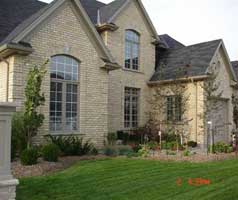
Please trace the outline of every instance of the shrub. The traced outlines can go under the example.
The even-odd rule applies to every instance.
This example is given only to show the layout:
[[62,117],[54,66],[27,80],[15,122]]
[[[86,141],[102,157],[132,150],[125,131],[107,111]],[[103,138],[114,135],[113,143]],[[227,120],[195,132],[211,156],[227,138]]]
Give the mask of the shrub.
[[186,158],[187,157],[191,155],[190,151],[187,150],[183,152],[183,154]]
[[213,153],[228,153],[232,152],[232,147],[222,142],[217,142],[217,143],[213,145],[213,149],[211,145],[210,147],[209,145],[209,151],[211,152],[213,150]]
[[58,146],[54,144],[50,144],[45,146],[42,148],[42,155],[44,160],[46,161],[53,162],[57,162],[58,160],[59,155],[60,151]]
[[150,150],[149,146],[147,145],[141,145],[141,148],[138,152],[141,157],[145,157],[144,158],[149,156]]
[[97,155],[98,153],[98,151],[94,146],[90,152],[91,155]]
[[122,144],[127,144],[129,140],[129,136],[128,132],[122,131],[118,131],[117,134],[117,139],[122,141],[124,143]]
[[133,153],[133,151],[131,147],[127,146],[118,146],[118,149],[119,155],[126,155],[127,156],[129,154]]
[[[89,140],[85,142],[83,142],[83,139],[76,136],[52,136],[50,135],[49,137],[52,143],[58,146],[63,155],[69,156],[73,156],[80,155],[78,156],[89,154],[91,151],[92,153],[93,148],[95,148],[93,144]],[[94,151],[95,153],[95,150]]]
[[188,141],[187,145],[190,147],[194,148],[197,147],[197,142],[193,141]]
[[131,146],[132,150],[136,153],[139,153],[137,152],[141,149],[141,145],[137,144],[132,144]]
[[168,155],[176,155],[176,152],[171,151],[167,150],[166,153]]
[[12,161],[16,156],[17,154],[22,152],[25,148],[26,150],[27,144],[26,133],[24,125],[23,113],[19,112],[13,115],[12,122],[12,129],[11,146],[11,155]]
[[117,138],[117,134],[115,133],[108,133],[107,140],[108,140],[108,144],[111,145],[115,145]]
[[148,145],[150,149],[156,151],[154,150],[158,149],[158,143],[153,141],[151,141],[146,145]]
[[38,151],[34,148],[28,148],[30,149],[26,149],[21,152],[20,157],[20,158],[22,165],[33,165],[37,163],[38,155]]
[[103,151],[106,156],[118,156],[119,154],[117,147],[116,149],[115,146],[106,146],[104,150],[105,151]]

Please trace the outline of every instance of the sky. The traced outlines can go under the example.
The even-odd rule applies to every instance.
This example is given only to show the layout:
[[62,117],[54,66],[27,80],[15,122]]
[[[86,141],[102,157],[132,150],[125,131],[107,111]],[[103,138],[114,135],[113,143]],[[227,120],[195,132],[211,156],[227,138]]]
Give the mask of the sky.
[[[238,23],[237,25],[238,17],[238,0],[142,0],[143,3],[159,35],[160,34],[168,34],[185,45],[189,45],[206,41],[217,39],[223,39],[230,58],[232,60],[238,60]],[[107,3],[111,2],[113,0],[101,0],[102,2]],[[40,1],[51,2],[51,0],[42,0]]]

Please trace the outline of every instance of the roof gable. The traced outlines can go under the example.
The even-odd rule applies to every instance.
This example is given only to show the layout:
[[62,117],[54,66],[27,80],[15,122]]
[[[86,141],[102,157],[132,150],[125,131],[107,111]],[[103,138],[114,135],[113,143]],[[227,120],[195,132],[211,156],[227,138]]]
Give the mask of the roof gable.
[[140,11],[148,24],[155,39],[159,41],[159,38],[156,30],[151,20],[142,3],[141,0],[115,0],[109,4],[105,6],[100,8],[99,13],[99,18],[100,16],[99,22],[102,24],[108,23],[109,24],[114,24],[117,17],[121,14],[123,10],[127,8],[129,4],[133,2],[137,4],[140,9]]
[[[216,40],[212,41],[206,42],[175,49],[168,49],[164,54],[160,61],[156,71],[153,75],[150,81],[154,81],[171,80],[178,78],[182,78],[186,76],[192,77],[195,76],[200,76],[205,75],[210,64],[217,50],[222,42],[222,40]],[[163,71],[161,68],[162,64],[164,66]]]
[[[19,43],[41,23],[47,18],[59,7],[67,0],[56,0],[51,3],[40,10],[29,18],[24,21],[13,30],[11,34],[4,40],[4,42],[11,43]],[[98,46],[101,52],[102,57],[104,62],[115,64],[117,65],[114,60],[114,59],[106,47],[102,40],[91,21],[82,6],[79,0],[73,0],[71,1],[77,9],[85,24],[88,29],[88,34],[91,34],[92,37],[94,37],[95,42]]]

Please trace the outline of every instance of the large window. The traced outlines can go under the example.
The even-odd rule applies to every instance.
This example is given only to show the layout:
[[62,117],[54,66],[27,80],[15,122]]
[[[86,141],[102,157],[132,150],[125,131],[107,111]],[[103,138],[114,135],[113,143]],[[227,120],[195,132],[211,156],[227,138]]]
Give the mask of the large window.
[[134,31],[130,30],[126,30],[125,41],[125,67],[126,69],[139,70],[139,38],[139,34]]
[[138,127],[138,123],[139,105],[139,96],[140,90],[136,88],[132,88],[126,87],[125,90],[124,110],[124,124],[125,128],[134,128]]
[[50,131],[74,131],[78,129],[78,114],[77,116],[78,111],[77,107],[78,103],[78,89],[79,63],[74,59],[68,56],[61,55],[52,57],[51,62],[51,73],[50,96]]
[[170,96],[166,97],[167,99],[167,120],[170,121],[181,121],[182,117],[182,100],[181,96]]

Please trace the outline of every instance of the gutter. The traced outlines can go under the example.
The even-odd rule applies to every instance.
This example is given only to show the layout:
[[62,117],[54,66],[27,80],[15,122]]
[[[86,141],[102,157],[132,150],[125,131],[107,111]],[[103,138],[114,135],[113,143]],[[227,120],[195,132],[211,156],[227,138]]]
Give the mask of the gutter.
[[165,80],[159,81],[148,81],[147,84],[151,86],[158,85],[168,84],[180,82],[180,81],[186,83],[186,82],[195,81],[203,80],[209,78],[209,76],[207,75],[203,75],[199,76],[195,76],[186,78],[172,79]]

